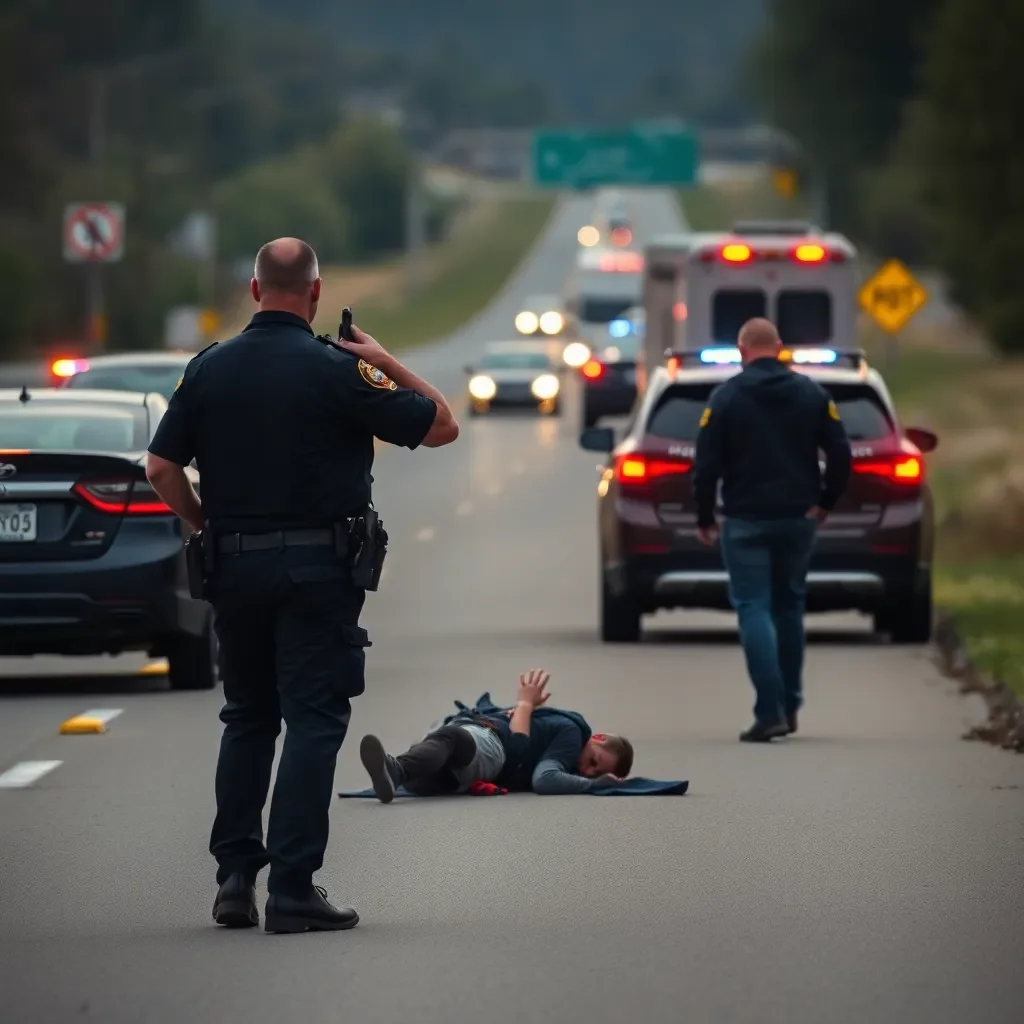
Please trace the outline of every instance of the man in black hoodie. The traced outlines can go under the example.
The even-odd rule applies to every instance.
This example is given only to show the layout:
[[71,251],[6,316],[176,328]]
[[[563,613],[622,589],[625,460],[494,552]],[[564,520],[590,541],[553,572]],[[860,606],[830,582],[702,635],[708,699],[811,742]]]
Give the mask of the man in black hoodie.
[[[798,710],[802,704],[802,674],[805,642],[803,624],[807,573],[816,532],[845,489],[850,473],[852,451],[835,404],[822,386],[777,359],[783,344],[772,322],[759,318],[748,321],[740,331],[738,342],[744,370],[715,390],[702,417],[696,447],[694,482],[698,536],[708,546],[719,540],[715,512],[717,486],[721,480],[724,520],[721,537],[723,558],[730,577],[730,600],[736,611],[748,672],[756,692],[755,723],[739,737],[746,742],[764,742],[796,732]],[[819,449],[826,455],[824,476],[819,465]]]
[[420,796],[451,794],[468,791],[474,783],[487,782],[512,791],[531,791],[543,795],[563,795],[588,792],[596,787],[619,784],[632,768],[633,750],[629,741],[620,736],[592,732],[584,717],[576,712],[544,707],[550,695],[546,690],[549,675],[539,669],[520,676],[515,707],[465,709],[399,756],[389,755],[376,735],[365,735],[360,746],[360,758],[370,777],[375,794],[384,804],[393,801],[398,786]]

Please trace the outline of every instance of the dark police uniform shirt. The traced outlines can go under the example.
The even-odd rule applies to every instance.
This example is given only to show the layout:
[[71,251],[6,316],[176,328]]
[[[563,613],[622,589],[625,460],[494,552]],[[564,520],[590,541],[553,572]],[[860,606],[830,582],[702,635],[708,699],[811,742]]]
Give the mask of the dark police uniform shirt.
[[285,311],[260,311],[240,335],[202,351],[189,362],[148,451],[183,467],[195,459],[199,472],[204,518],[221,532],[256,532],[284,529],[324,527],[362,511],[370,500],[375,438],[414,450],[423,440],[437,415],[434,401],[395,384],[380,371],[350,353],[317,340],[306,320]]
[[[773,519],[804,516],[814,505],[830,512],[848,483],[851,466],[851,448],[834,401],[820,384],[771,357],[754,360],[714,391],[702,417],[697,439],[693,487],[699,526],[713,526],[718,480],[722,482],[723,515],[743,519]],[[819,463],[819,449],[825,452],[826,464],[823,478]]]

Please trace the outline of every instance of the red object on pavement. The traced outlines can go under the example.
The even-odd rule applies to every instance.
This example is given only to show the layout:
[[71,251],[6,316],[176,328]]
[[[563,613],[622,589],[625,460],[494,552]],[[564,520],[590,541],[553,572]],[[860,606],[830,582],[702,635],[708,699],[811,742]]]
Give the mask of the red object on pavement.
[[469,789],[469,795],[478,796],[507,795],[509,790],[499,787],[492,783],[483,781],[477,781],[472,783]]

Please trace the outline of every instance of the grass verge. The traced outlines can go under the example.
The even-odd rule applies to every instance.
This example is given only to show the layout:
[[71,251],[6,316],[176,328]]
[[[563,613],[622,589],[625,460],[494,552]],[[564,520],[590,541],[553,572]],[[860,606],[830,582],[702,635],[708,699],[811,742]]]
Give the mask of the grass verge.
[[[553,209],[554,199],[544,197],[500,201],[434,254],[423,287],[409,293],[404,286],[404,279],[399,278],[387,295],[376,294],[358,306],[356,321],[389,348],[399,350],[434,340],[452,332],[485,308],[515,270],[543,229]],[[339,309],[326,311],[316,325],[317,329],[336,333]]]
[[678,197],[690,228],[696,231],[728,230],[737,219],[807,219],[809,210],[805,199],[785,199],[776,192],[771,182],[765,179],[713,184],[703,184],[679,190]]

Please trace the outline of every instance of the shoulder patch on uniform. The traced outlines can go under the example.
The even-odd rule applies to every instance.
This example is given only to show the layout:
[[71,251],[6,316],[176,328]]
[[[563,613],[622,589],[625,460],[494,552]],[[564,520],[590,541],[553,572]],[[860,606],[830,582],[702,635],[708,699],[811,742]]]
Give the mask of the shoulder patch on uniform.
[[711,413],[712,411],[710,405],[704,409],[699,422],[699,427],[702,428],[706,427],[711,417]]
[[394,391],[397,390],[397,385],[380,370],[367,362],[363,359],[359,359],[357,364],[359,373],[366,382],[371,386],[375,388]]
[[828,413],[831,419],[838,422],[842,420],[834,400],[830,399],[828,403]]

